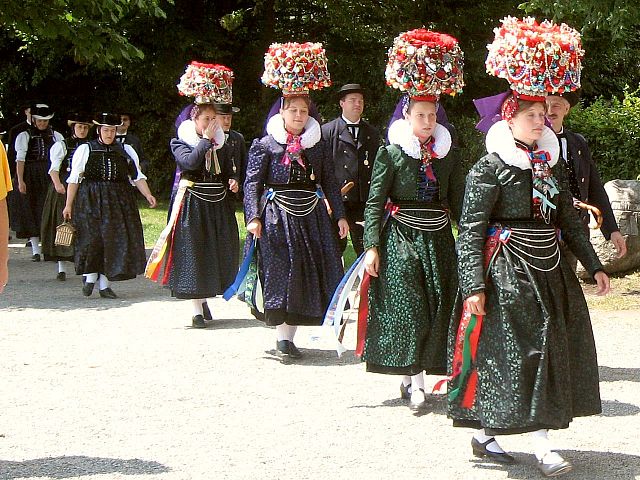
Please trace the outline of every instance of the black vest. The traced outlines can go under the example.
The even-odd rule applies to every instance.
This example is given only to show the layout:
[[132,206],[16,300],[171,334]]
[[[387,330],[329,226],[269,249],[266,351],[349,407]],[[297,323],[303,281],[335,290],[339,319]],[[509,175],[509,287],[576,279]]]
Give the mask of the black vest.
[[85,168],[83,177],[85,181],[97,181],[128,182],[130,177],[133,179],[137,178],[138,173],[134,163],[126,153],[121,144],[115,142],[110,145],[106,145],[96,140],[88,142],[90,153]]
[[49,162],[49,152],[51,147],[55,141],[54,132],[50,127],[45,130],[39,130],[34,127],[30,127],[27,131],[29,135],[29,141],[25,159],[25,163],[30,163]]

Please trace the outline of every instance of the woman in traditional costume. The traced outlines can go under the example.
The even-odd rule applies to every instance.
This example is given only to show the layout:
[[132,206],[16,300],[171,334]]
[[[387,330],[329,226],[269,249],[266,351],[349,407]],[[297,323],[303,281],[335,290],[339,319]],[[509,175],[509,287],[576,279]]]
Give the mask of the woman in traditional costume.
[[50,152],[51,164],[49,170],[51,182],[45,201],[41,226],[41,235],[42,251],[45,261],[58,261],[58,267],[57,279],[65,282],[67,273],[66,262],[74,262],[74,251],[73,246],[55,245],[56,227],[64,222],[63,211],[66,201],[66,182],[71,170],[71,159],[78,146],[88,141],[87,136],[93,121],[89,115],[78,113],[70,114],[67,122],[71,130],[71,136],[55,143],[51,148]]
[[566,429],[575,417],[600,414],[601,410],[596,353],[587,304],[578,281],[558,246],[559,234],[597,282],[600,295],[609,292],[609,281],[586,235],[572,202],[562,165],[558,163],[559,145],[554,132],[545,125],[545,94],[572,91],[579,87],[583,50],[578,32],[563,24],[507,17],[497,29],[486,62],[488,73],[509,80],[512,92],[476,102],[485,117],[478,128],[489,127],[486,138],[487,155],[474,165],[468,176],[458,241],[459,274],[464,310],[452,324],[450,332],[451,361],[450,368],[449,414],[455,425],[477,428],[472,440],[473,454],[510,464],[515,460],[499,447],[493,435],[531,432],[538,468],[546,476],[561,475],[573,467],[553,450],[547,438],[547,429]]
[[223,146],[225,139],[224,133],[216,119],[216,104],[230,104],[232,100],[232,87],[233,72],[225,66],[192,62],[187,68],[178,85],[179,92],[183,95],[194,97],[195,104],[191,110],[190,118],[179,125],[176,138],[171,140],[171,148],[181,177],[175,194],[168,225],[162,233],[149,259],[146,272],[147,277],[158,281],[160,266],[166,251],[166,264],[161,282],[168,285],[176,298],[192,300],[192,326],[197,329],[206,327],[203,311],[203,303],[223,293],[232,283],[238,270],[239,246],[239,235],[232,199],[228,192],[237,193],[239,175],[229,157],[218,156],[217,152]]
[[93,122],[97,127],[97,138],[81,145],[77,148],[71,160],[72,166],[67,182],[67,197],[63,217],[71,220],[76,228],[75,251],[75,272],[86,276],[82,290],[84,296],[92,295],[95,283],[99,281],[99,293],[102,298],[114,299],[118,297],[110,287],[110,282],[132,279],[144,272],[146,258],[142,226],[134,193],[131,187],[131,180],[145,198],[151,208],[155,208],[156,202],[140,169],[137,155],[131,146],[116,142],[116,127],[121,124],[120,115],[102,112]]
[[378,373],[402,375],[401,394],[415,410],[425,405],[424,372],[443,375],[446,371],[446,355],[447,333],[458,287],[455,251],[450,219],[459,220],[464,186],[464,175],[457,151],[451,148],[451,134],[445,126],[436,122],[439,96],[461,93],[463,85],[463,54],[455,38],[444,34],[418,29],[399,34],[390,50],[386,73],[387,85],[408,93],[404,118],[394,121],[388,131],[389,145],[380,149],[374,163],[369,197],[365,209],[365,270],[369,274],[367,327],[362,358],[367,362],[367,370]]
[[293,342],[297,327],[303,325],[320,325],[332,295],[343,274],[341,259],[334,228],[326,204],[322,200],[325,196],[339,226],[339,234],[343,239],[349,232],[328,146],[321,138],[320,124],[309,115],[309,90],[316,90],[331,85],[324,50],[319,43],[272,44],[265,56],[265,70],[262,80],[264,84],[283,90],[283,96],[280,111],[268,120],[267,135],[254,141],[249,151],[244,193],[245,217],[247,221],[248,245],[257,240],[257,265],[264,311],[260,313],[254,309],[254,313],[268,325],[276,327],[277,353],[285,357],[298,358],[302,355]]
[[63,140],[63,136],[49,126],[49,121],[55,115],[46,104],[37,104],[31,111],[32,124],[28,129],[17,136],[15,141],[16,159],[16,178],[17,192],[11,195],[10,208],[11,227],[16,233],[18,238],[29,238],[32,250],[32,261],[39,262],[41,258],[40,238],[41,230],[41,222],[49,183],[47,173],[50,161],[50,150],[54,143]]

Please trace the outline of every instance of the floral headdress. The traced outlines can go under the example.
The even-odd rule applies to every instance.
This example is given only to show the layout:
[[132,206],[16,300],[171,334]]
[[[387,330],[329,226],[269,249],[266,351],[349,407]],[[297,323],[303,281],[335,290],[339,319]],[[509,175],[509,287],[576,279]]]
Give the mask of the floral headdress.
[[407,93],[412,99],[417,100],[437,101],[440,95],[455,95],[461,92],[464,85],[463,74],[463,54],[456,39],[448,35],[421,29],[417,29],[402,33],[396,38],[388,53],[388,61],[385,72],[387,85]]
[[486,61],[486,70],[491,75],[506,79],[517,97],[525,99],[538,100],[549,94],[570,92],[579,89],[584,52],[579,32],[563,23],[558,25],[551,21],[546,20],[539,24],[534,18],[528,17],[521,20],[508,16],[502,20],[502,25],[494,30],[495,40],[487,46],[489,52]]
[[206,64],[193,61],[186,67],[185,73],[181,76],[180,81],[177,87],[180,94],[186,96],[194,98],[194,103],[199,104],[211,103],[226,104],[232,104],[232,93],[233,71],[226,66],[213,64]]
[[331,81],[327,66],[327,58],[321,43],[273,43],[265,54],[265,69],[261,79],[264,85],[283,90],[283,96],[306,95],[312,90],[319,90],[331,85]]

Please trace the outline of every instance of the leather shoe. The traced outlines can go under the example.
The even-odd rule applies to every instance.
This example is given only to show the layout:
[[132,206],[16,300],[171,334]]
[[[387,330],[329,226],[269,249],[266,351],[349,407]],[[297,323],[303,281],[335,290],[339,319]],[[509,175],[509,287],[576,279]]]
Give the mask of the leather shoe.
[[562,475],[572,470],[572,465],[569,461],[562,459],[562,461],[555,463],[549,464],[545,464],[542,460],[538,460],[537,466],[540,471],[547,477],[553,477]]
[[511,464],[515,463],[514,457],[505,452],[503,453],[492,452],[486,448],[488,445],[496,441],[495,438],[491,438],[483,443],[479,442],[474,436],[471,441],[473,453],[476,457],[486,457],[499,463],[507,464]]
[[118,298],[114,291],[108,287],[107,288],[100,290],[99,291],[100,297],[105,298],[114,299]]
[[41,257],[40,254],[34,254],[32,257],[32,262],[39,262],[41,261]]
[[82,292],[84,296],[91,296],[92,293],[94,288],[95,283],[89,282],[85,282],[82,288]]
[[279,340],[277,342],[276,349],[277,353],[288,357],[294,359],[302,358],[302,354],[296,346],[291,341],[287,340]]
[[192,317],[192,327],[195,328],[206,328],[206,323],[205,323],[203,315],[198,314]]
[[64,272],[59,272],[56,277],[57,280],[62,281],[66,281],[66,273]]
[[406,386],[402,383],[401,382],[400,389],[401,399],[405,400],[409,400],[411,396],[411,384],[406,385]]

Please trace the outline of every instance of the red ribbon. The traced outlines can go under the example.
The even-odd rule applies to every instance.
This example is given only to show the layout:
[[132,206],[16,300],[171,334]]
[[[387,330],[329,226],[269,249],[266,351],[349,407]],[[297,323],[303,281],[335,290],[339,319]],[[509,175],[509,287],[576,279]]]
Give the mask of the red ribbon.
[[370,283],[370,275],[365,272],[360,288],[360,297],[358,317],[357,336],[357,343],[355,353],[359,358],[363,355],[367,329],[368,305],[368,291]]

